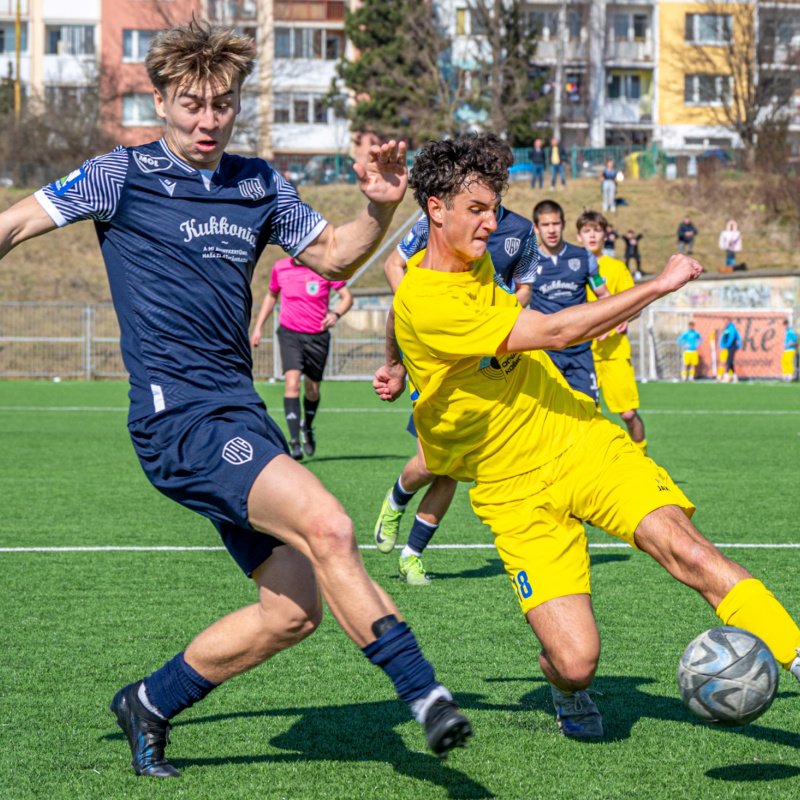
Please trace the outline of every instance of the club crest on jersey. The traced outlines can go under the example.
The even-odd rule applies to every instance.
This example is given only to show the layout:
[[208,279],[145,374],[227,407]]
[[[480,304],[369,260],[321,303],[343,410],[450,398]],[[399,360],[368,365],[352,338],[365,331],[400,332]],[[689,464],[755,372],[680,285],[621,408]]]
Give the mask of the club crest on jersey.
[[521,242],[520,238],[510,237],[506,239],[504,245],[505,251],[508,255],[513,257],[520,249]]
[[222,454],[223,459],[234,465],[239,465],[250,462],[253,457],[253,449],[250,443],[240,437],[236,437],[225,444]]
[[494,283],[500,288],[504,291],[509,294],[513,294],[512,290],[507,286],[503,279],[499,274],[495,273],[493,277]]
[[169,158],[152,156],[135,150],[133,152],[134,160],[141,171],[145,173],[150,173],[162,171],[169,171],[172,167],[172,162]]
[[570,258],[568,261],[568,267],[573,271],[578,271],[581,267],[581,260],[577,258]]
[[79,168],[56,181],[51,185],[56,195],[62,196],[73,186],[85,177],[85,172],[83,168]]
[[258,177],[244,179],[238,183],[239,190],[242,196],[253,201],[262,199],[266,196],[266,192],[265,188]]
[[316,279],[311,281],[307,281],[306,286],[306,291],[309,296],[315,296],[319,294],[320,288],[320,283]]

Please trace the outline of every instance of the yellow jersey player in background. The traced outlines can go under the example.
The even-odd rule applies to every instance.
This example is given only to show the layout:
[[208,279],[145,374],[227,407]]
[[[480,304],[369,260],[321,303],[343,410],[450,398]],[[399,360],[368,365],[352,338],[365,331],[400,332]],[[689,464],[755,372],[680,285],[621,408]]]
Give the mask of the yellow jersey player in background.
[[[618,325],[609,335],[594,340],[592,347],[598,385],[610,412],[619,414],[626,425],[632,441],[647,455],[647,443],[644,424],[639,414],[639,395],[634,372],[631,362],[631,349],[627,334],[628,320]],[[625,263],[602,253],[609,222],[603,215],[594,211],[584,211],[577,220],[577,239],[597,258],[601,277],[605,279],[607,287],[612,296],[634,286],[634,282]],[[598,300],[591,288],[587,288],[587,299],[591,302]]]
[[523,308],[495,271],[486,251],[502,192],[507,188],[506,143],[494,134],[472,135],[426,144],[416,156],[409,182],[431,225],[428,247],[410,260],[387,323],[387,363],[377,371],[373,384],[381,399],[394,400],[404,391],[406,371],[418,393],[413,416],[429,471],[476,484],[470,491],[471,505],[482,522],[490,527],[524,615],[542,646],[538,662],[551,687],[560,730],[569,737],[602,737],[602,716],[586,691],[595,676],[600,654],[600,640],[591,600],[589,554],[582,519],[654,557],[673,577],[700,592],[725,624],[748,629],[763,639],[784,667],[800,677],[800,629],[765,586],[705,539],[689,520],[695,508],[665,472],[637,448],[623,431],[596,411],[593,401],[572,392],[544,349],[559,349],[600,336],[701,274],[702,266],[688,256],[672,256],[660,276],[619,294],[549,314]]

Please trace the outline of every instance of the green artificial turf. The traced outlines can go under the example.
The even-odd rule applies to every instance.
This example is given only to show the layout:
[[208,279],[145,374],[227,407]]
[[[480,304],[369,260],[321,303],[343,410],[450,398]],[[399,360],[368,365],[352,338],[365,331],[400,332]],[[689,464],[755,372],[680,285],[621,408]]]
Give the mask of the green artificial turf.
[[[106,707],[116,688],[157,668],[214,619],[256,599],[252,587],[224,551],[0,552],[0,798],[90,798],[751,798],[800,796],[800,688],[790,675],[782,674],[778,698],[764,717],[741,729],[715,729],[698,723],[679,700],[675,672],[682,649],[697,633],[718,623],[710,607],[645,556],[628,548],[592,548],[594,605],[603,641],[603,653],[595,687],[607,734],[601,742],[576,742],[558,736],[547,686],[538,670],[536,640],[526,627],[501,564],[493,549],[431,549],[423,560],[435,583],[427,588],[408,587],[396,576],[396,557],[362,550],[368,572],[390,592],[471,721],[476,735],[467,748],[442,763],[426,751],[423,733],[385,679],[341,632],[329,614],[313,637],[256,670],[227,683],[176,719],[168,758],[184,775],[176,782],[137,778],[129,766],[129,750]],[[0,382],[0,494],[3,510],[0,547],[218,546],[212,525],[156,493],[142,473],[125,432],[125,385],[117,383]],[[698,508],[695,522],[716,543],[800,544],[800,385],[647,385],[640,387],[650,455],[667,469]],[[341,500],[355,522],[359,542],[368,546],[380,502],[415,446],[406,432],[407,399],[383,406],[366,384],[325,383],[317,427],[319,456],[305,462]],[[724,551],[766,582],[795,618],[800,618],[800,549],[732,549]],[[466,485],[461,486],[434,544],[491,543],[491,537],[470,511]],[[282,425],[282,384],[258,386]],[[591,543],[613,542],[601,531],[589,530]]]

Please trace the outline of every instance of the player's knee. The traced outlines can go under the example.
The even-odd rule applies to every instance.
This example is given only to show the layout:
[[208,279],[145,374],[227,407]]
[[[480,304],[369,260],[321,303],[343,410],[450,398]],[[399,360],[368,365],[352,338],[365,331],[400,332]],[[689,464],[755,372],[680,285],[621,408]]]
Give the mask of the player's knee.
[[324,559],[338,556],[355,550],[356,546],[353,523],[344,510],[339,507],[329,511],[316,514],[310,524],[307,539],[313,555],[318,559]]
[[297,644],[312,634],[320,625],[323,615],[322,599],[317,595],[315,601],[301,606],[294,606],[290,613],[286,615],[284,627],[281,636],[282,642],[286,648]]

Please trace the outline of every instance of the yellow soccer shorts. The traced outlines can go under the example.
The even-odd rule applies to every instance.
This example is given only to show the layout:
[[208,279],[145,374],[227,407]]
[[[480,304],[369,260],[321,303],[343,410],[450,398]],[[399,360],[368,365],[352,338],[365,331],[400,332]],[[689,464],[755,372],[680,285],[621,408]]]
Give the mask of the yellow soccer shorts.
[[590,594],[590,562],[583,520],[635,547],[634,534],[641,520],[653,511],[669,505],[679,505],[690,518],[695,508],[665,471],[644,455],[618,426],[598,415],[586,424],[581,440],[555,459],[532,471],[501,481],[476,484],[470,492],[471,506],[482,522],[492,529],[497,550],[503,561],[523,613],[554,598],[575,594]]
[[618,413],[638,409],[640,404],[638,390],[632,365],[629,359],[596,359],[595,363],[598,385],[603,394],[604,401],[612,413]]
[[683,361],[684,365],[689,366],[698,366],[699,362],[699,353],[696,351],[683,351]]
[[782,354],[782,373],[784,376],[789,375],[793,375],[794,371],[795,350],[785,350]]

